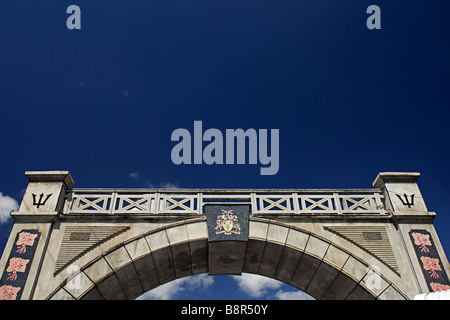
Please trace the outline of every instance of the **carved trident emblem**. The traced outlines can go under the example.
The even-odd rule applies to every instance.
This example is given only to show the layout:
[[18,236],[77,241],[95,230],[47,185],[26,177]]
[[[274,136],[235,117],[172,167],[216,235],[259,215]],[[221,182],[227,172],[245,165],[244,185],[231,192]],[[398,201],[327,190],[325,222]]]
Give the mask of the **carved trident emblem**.
[[36,196],[33,192],[32,197],[33,195],[33,205],[34,205],[38,208],[42,205],[43,207],[47,201],[52,194],[47,195],[43,202],[44,193],[43,195],[43,193],[40,194],[39,199],[40,200],[36,201]]
[[400,194],[396,194],[402,203],[404,205],[409,207],[407,208],[411,208],[412,205],[414,205],[414,194],[410,195],[410,199],[409,201],[407,194],[406,196],[406,192],[403,196],[405,200],[405,202]]

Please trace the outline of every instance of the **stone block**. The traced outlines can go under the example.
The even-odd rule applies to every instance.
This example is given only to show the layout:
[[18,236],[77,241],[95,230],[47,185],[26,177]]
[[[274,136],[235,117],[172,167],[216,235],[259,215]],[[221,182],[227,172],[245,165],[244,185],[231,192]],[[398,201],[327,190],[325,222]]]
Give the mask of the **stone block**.
[[353,290],[346,298],[346,300],[375,300],[375,296],[374,296],[365,289],[365,288],[358,284]]
[[189,242],[191,256],[192,272],[194,274],[204,273],[208,272],[208,243],[206,238],[202,240],[197,240]]
[[305,253],[307,253],[316,257],[321,260],[322,260],[327,251],[327,250],[330,245],[330,243],[316,237],[312,236],[309,239],[307,244],[305,248]]
[[293,275],[296,270],[303,253],[301,251],[285,246],[279,262],[278,267],[274,276],[274,278],[289,284],[293,276]]
[[133,300],[142,294],[144,291],[133,263],[130,263],[124,267],[119,270],[115,272],[115,275],[126,295],[128,300]]
[[343,267],[341,271],[355,279],[358,282],[364,277],[369,270],[368,271],[368,266],[364,264],[363,263],[352,256],[350,256]]
[[169,246],[169,243],[167,235],[165,231],[166,230],[162,230],[151,234],[147,236],[146,237],[147,242],[150,247],[151,250],[154,251],[164,248]]
[[152,254],[148,254],[143,256],[133,262],[138,275],[142,286],[145,292],[154,288],[159,285],[159,281],[157,271],[153,259]]
[[86,294],[81,297],[81,300],[103,300],[105,299],[99,290],[95,287],[91,288]]
[[323,296],[334,280],[339,273],[339,270],[331,266],[324,262],[322,262],[318,268],[311,281],[306,288],[306,292],[312,296],[319,299]]
[[166,247],[153,252],[152,253],[153,259],[160,282],[162,284],[176,279],[175,271],[173,266],[173,262],[170,249],[169,247]]
[[142,237],[126,244],[125,247],[131,258],[131,259],[136,260],[141,257],[150,253],[150,249],[145,239],[145,238]]
[[376,296],[379,296],[389,285],[381,276],[379,273],[374,270],[369,270],[360,283],[360,285],[372,293]]
[[357,283],[351,278],[345,274],[341,272],[336,277],[324,294],[321,299],[324,300],[344,300],[352,291],[356,287]]
[[114,269],[112,270],[117,270],[123,267],[132,261],[129,255],[124,246],[122,246],[109,253],[105,256],[105,258],[110,266]]
[[308,254],[304,253],[292,278],[289,284],[303,291],[304,291],[314,275],[321,262],[322,261]]
[[300,251],[304,251],[304,250],[309,238],[309,234],[306,233],[295,229],[290,229],[288,235],[287,234],[286,246],[288,246],[296,249]]
[[113,273],[113,274],[106,278],[102,281],[99,283],[97,283],[96,287],[100,292],[103,297],[107,300],[127,300],[128,298],[121,286],[120,283],[117,278],[115,273]]
[[85,274],[95,283],[97,283],[101,281],[105,278],[113,273],[113,271],[110,266],[104,258],[100,258],[95,262],[85,269],[84,270]]
[[205,239],[209,238],[208,237],[207,225],[205,221],[200,221],[202,222],[191,223],[187,223],[186,226],[189,240]]
[[260,265],[258,274],[268,277],[273,277],[276,271],[282,255],[284,248],[284,246],[271,242],[267,242],[265,246]]
[[289,231],[289,228],[275,224],[270,223],[268,229],[267,236],[267,240],[269,241],[278,243],[283,245],[286,243],[287,235]]
[[324,257],[324,261],[325,261],[331,265],[338,269],[341,269],[348,259],[350,255],[344,251],[333,245],[330,245]]
[[210,275],[223,274],[240,275],[242,272],[247,241],[215,241],[209,243],[208,262],[209,266],[208,270]]
[[380,294],[379,299],[384,300],[405,300],[405,297],[398,291],[394,288],[394,287],[390,286]]
[[50,299],[51,300],[74,300],[74,298],[64,290],[63,289],[59,289]]
[[179,243],[171,246],[171,252],[173,260],[176,277],[179,278],[187,276],[192,274],[191,261],[190,247],[188,242],[182,242],[184,243]]
[[65,290],[71,294],[75,299],[77,299],[94,286],[94,283],[81,271],[75,273],[72,277],[68,279],[64,286],[64,290]]
[[166,232],[169,244],[172,245],[188,241],[188,235],[186,227],[186,225],[184,224],[178,226],[166,229]]
[[244,261],[243,268],[243,272],[257,274],[259,271],[259,269],[266,242],[254,239],[250,239],[247,243]]
[[260,239],[265,240],[267,237],[268,224],[265,222],[253,221],[249,221],[249,239]]

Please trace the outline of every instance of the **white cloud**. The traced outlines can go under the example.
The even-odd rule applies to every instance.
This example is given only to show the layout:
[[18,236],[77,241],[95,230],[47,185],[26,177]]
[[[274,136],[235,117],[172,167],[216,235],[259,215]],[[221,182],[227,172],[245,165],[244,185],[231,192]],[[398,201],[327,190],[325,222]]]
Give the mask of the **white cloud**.
[[17,211],[19,207],[19,205],[17,201],[13,198],[2,194],[4,193],[0,192],[0,225],[1,223],[5,223],[10,219],[11,219],[10,213],[12,210]]
[[[201,290],[204,295],[210,287],[214,285],[214,278],[205,273],[175,280],[160,286],[141,295],[137,300],[168,300],[176,298],[187,299],[191,299],[192,292],[199,293]],[[269,294],[272,298],[280,300],[313,300],[315,299],[300,290],[290,291],[279,290],[274,294],[269,291],[280,289],[284,284],[277,280],[258,275],[243,273],[242,276],[231,276],[236,282],[240,290],[254,298],[268,298],[264,296]]]
[[156,288],[145,293],[136,299],[141,300],[169,300],[173,298],[178,294],[182,293],[186,293],[188,291],[207,290],[214,282],[214,278],[206,274],[200,274],[175,280],[162,285]]
[[147,188],[162,188],[166,189],[167,188],[172,189],[179,188],[179,186],[177,183],[173,183],[165,181],[161,182],[161,183],[156,185],[149,182],[146,178],[141,176],[138,172],[134,172],[134,171],[130,173],[129,173],[128,177],[135,180],[141,179],[141,181],[143,180]]
[[161,188],[171,188],[171,189],[175,188],[179,188],[180,187],[176,184],[175,184],[168,182],[163,182],[160,184]]
[[268,290],[273,289],[277,289],[281,287],[283,283],[279,281],[259,275],[243,273],[241,276],[231,276],[237,282],[239,289],[243,291],[252,297],[260,297],[268,293]]
[[302,291],[298,290],[299,291],[286,291],[280,290],[276,292],[275,297],[279,300],[313,300],[315,299]]
[[182,288],[185,278],[181,278],[183,279],[178,279],[165,284],[160,286],[145,293],[136,299],[141,300],[170,300],[175,294],[179,293],[181,288]]
[[130,178],[134,179],[138,179],[139,177],[139,173],[135,172],[131,172],[129,175]]

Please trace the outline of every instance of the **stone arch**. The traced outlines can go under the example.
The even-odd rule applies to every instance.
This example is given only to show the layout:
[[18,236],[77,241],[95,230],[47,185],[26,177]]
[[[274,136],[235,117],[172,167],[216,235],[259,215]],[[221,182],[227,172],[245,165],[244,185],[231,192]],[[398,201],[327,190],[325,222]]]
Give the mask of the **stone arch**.
[[160,285],[179,278],[202,273],[219,274],[238,274],[242,272],[257,274],[276,279],[286,283],[307,293],[317,299],[406,299],[404,294],[382,275],[370,269],[369,265],[351,253],[328,240],[313,233],[272,220],[251,218],[248,241],[231,241],[209,242],[206,226],[206,220],[186,220],[146,233],[122,243],[99,256],[84,266],[49,295],[47,299],[134,299],[143,293]]

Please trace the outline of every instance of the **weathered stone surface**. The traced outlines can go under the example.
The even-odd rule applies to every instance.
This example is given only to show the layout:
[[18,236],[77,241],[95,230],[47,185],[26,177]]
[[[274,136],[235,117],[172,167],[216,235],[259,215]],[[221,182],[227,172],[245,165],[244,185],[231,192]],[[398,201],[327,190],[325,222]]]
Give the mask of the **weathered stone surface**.
[[133,263],[135,267],[144,292],[148,291],[156,287],[160,284],[156,267],[154,263],[152,254],[148,254],[141,257],[135,261]]
[[141,237],[125,245],[126,250],[130,256],[131,260],[136,260],[140,257],[146,255],[150,253],[150,249],[145,239],[146,238]]
[[190,248],[189,243],[185,242],[184,243],[180,243],[171,246],[171,253],[173,258],[173,262],[176,276],[178,278],[184,277],[192,274]]
[[339,273],[339,270],[329,265],[324,262],[322,262],[308,285],[305,291],[310,295],[319,299],[323,296],[336,277]]
[[192,268],[192,274],[208,273],[208,243],[206,239],[202,240],[197,240],[189,242],[190,248]]
[[289,284],[297,268],[301,258],[303,254],[302,252],[289,247],[285,247],[282,254],[277,270],[274,276],[274,278]]
[[102,296],[107,300],[127,300],[128,298],[126,294],[123,290],[118,279],[117,280],[116,274],[113,273],[113,274],[103,280],[97,284],[96,283],[96,287]]
[[[93,288],[86,293],[86,294],[81,297],[81,300],[102,300],[106,299],[104,297],[98,289],[97,287],[93,287]],[[53,297],[52,298],[53,300]]]
[[153,259],[157,272],[159,280],[161,284],[174,280],[176,277],[175,273],[175,269],[173,265],[173,260],[171,255],[170,248],[164,248],[159,250],[152,253]]
[[321,262],[320,260],[308,254],[304,253],[292,278],[289,284],[303,291],[304,291],[310,282]]
[[336,277],[322,297],[321,299],[326,300],[344,300],[356,286],[358,284],[350,277],[341,272]]
[[85,269],[84,268],[84,273],[95,283],[97,283],[101,281],[108,276],[112,274],[114,270],[111,267],[106,260],[102,257],[89,266]]
[[209,243],[208,260],[209,270],[209,274],[214,275],[221,274],[225,274],[240,275],[242,272],[244,262],[245,252],[247,241],[215,241]]
[[115,274],[119,283],[126,295],[128,300],[133,300],[144,292],[140,280],[133,263],[131,263],[116,271]]
[[271,242],[267,242],[264,248],[264,252],[262,256],[260,268],[258,273],[264,276],[272,278],[276,272],[282,255],[284,250],[284,246]]
[[373,300],[376,298],[362,287],[362,286],[358,284],[346,298],[346,300]]
[[249,273],[253,273],[257,274],[258,273],[265,245],[265,241],[256,240],[250,239],[247,244],[244,262],[243,268],[243,272]]

